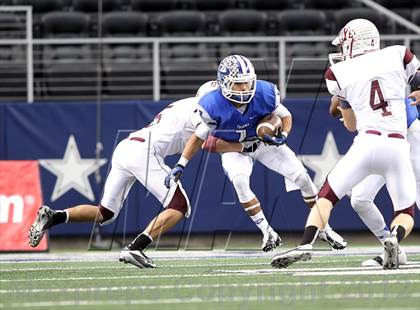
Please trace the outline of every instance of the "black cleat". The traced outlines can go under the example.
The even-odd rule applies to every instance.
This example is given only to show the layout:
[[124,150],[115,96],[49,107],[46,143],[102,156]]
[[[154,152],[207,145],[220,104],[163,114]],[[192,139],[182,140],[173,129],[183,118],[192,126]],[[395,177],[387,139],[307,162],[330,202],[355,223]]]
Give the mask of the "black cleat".
[[47,206],[41,206],[38,211],[37,217],[36,218],[29,231],[29,246],[35,247],[39,244],[47,230],[52,227],[52,223],[53,215],[57,212]]

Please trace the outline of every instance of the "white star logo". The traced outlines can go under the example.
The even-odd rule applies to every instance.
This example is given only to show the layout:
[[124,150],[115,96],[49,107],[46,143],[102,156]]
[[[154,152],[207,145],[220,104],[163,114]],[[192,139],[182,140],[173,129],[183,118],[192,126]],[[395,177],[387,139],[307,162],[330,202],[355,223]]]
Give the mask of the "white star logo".
[[330,171],[334,166],[343,156],[339,152],[333,135],[330,130],[327,134],[321,154],[317,155],[300,155],[298,156],[306,166],[315,172],[315,175],[313,181],[318,189],[322,186],[327,176]]
[[94,201],[95,199],[88,177],[108,161],[102,158],[98,160],[94,159],[84,159],[80,158],[80,154],[74,136],[70,134],[63,159],[40,159],[39,164],[58,177],[57,178],[50,201],[54,201],[72,189],[74,189],[91,201]]

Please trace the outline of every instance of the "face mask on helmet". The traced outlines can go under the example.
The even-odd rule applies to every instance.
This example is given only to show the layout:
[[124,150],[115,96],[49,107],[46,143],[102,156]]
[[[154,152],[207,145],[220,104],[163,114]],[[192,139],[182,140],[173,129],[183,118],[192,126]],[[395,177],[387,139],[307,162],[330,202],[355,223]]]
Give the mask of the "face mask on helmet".
[[243,56],[237,55],[231,55],[222,60],[218,68],[217,81],[224,97],[231,101],[241,104],[245,104],[251,101],[255,94],[256,86],[256,76],[254,68],[250,60]]
[[372,51],[376,51],[380,49],[380,35],[375,25],[371,22],[365,19],[355,19],[346,24],[340,31],[338,36],[333,40],[332,45],[336,46],[340,49],[340,53],[335,53],[329,54],[329,59],[331,64],[356,57]]

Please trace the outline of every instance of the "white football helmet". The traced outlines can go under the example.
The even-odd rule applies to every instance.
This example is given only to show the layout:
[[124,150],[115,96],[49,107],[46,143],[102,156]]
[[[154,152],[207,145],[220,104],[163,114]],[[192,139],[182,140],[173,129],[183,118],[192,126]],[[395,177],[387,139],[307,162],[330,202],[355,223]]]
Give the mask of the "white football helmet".
[[216,80],[211,80],[213,81],[209,81],[201,85],[199,89],[198,89],[196,93],[196,97],[200,98],[202,97],[209,92],[217,89],[218,88],[218,84]]
[[[231,55],[222,60],[218,68],[217,77],[217,81],[224,97],[231,101],[241,104],[244,104],[250,102],[255,94],[256,88],[256,76],[254,67],[249,59],[243,56],[237,55]],[[237,90],[233,90],[234,83],[249,83],[249,89],[244,91]]]
[[332,45],[336,46],[340,48],[340,53],[335,53],[329,54],[329,59],[331,64],[358,56],[370,52],[380,50],[380,35],[375,25],[367,19],[354,19],[347,23],[340,31],[338,36],[333,40]]

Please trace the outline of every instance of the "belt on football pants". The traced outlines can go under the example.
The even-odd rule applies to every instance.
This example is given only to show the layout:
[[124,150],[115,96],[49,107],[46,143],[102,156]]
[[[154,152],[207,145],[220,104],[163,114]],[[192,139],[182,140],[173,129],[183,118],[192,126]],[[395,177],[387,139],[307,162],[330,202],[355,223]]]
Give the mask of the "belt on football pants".
[[[391,133],[387,135],[390,138],[392,138],[405,139],[404,135],[403,135],[399,133]],[[376,135],[380,136],[383,134],[379,131],[373,130],[366,130],[365,133],[368,134]]]

